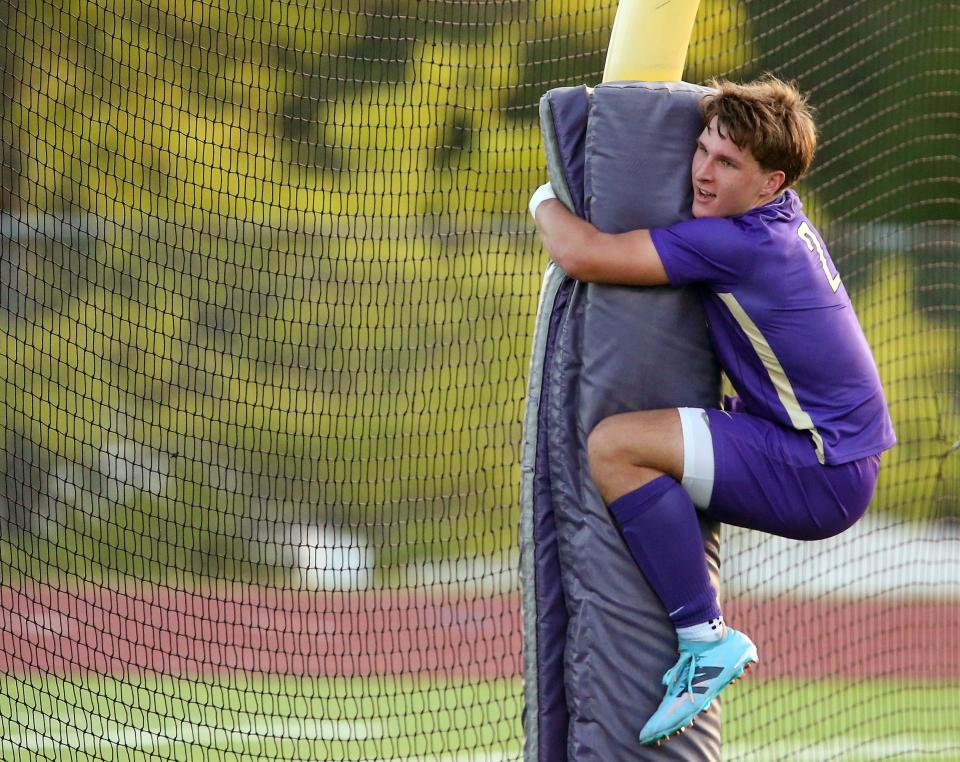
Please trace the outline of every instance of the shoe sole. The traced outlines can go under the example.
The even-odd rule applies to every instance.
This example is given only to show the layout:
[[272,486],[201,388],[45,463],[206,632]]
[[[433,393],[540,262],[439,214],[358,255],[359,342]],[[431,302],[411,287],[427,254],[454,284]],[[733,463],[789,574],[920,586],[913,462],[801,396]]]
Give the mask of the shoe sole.
[[734,675],[732,679],[721,688],[700,711],[693,715],[689,721],[683,725],[670,731],[663,737],[652,743],[654,748],[659,748],[664,745],[672,738],[682,735],[687,729],[695,724],[698,717],[702,714],[708,714],[711,710],[713,701],[723,690],[741,679],[746,671],[759,662],[759,659],[752,659],[745,662]]

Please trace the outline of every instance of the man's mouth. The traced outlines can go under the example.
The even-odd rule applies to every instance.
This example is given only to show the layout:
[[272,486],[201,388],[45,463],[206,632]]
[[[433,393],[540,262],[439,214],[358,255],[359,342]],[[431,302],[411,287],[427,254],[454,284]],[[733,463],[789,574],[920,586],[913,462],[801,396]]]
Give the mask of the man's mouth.
[[696,192],[697,197],[704,200],[708,200],[716,197],[716,193],[711,193],[703,189],[700,185],[695,186]]

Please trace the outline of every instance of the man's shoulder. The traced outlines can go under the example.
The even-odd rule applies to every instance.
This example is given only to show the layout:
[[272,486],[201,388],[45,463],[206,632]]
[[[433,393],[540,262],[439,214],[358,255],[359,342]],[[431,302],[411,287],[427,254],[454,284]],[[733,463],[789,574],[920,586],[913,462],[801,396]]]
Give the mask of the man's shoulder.
[[742,235],[743,229],[735,217],[694,217],[660,228],[654,228],[650,233],[659,235],[659,231],[664,231],[670,235],[690,243],[707,242],[720,243],[730,237]]
[[801,244],[804,233],[797,233],[801,229],[807,231],[807,235],[813,235],[822,240],[819,234],[804,214],[802,205],[796,193],[790,188],[773,201],[734,218],[736,225],[756,246],[769,245],[779,249],[790,243]]
[[796,190],[792,188],[788,188],[770,201],[751,210],[746,214],[755,214],[765,219],[787,221],[803,214],[803,204]]

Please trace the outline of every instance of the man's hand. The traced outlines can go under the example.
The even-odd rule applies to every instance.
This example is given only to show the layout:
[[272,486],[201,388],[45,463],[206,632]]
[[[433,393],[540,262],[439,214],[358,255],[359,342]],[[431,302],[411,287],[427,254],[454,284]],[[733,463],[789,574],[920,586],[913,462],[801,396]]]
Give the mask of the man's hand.
[[535,190],[528,207],[538,226],[541,238],[548,253],[558,266],[572,278],[588,282],[629,285],[661,285],[670,283],[648,230],[637,230],[619,234],[606,234],[569,211],[556,197],[548,183]]

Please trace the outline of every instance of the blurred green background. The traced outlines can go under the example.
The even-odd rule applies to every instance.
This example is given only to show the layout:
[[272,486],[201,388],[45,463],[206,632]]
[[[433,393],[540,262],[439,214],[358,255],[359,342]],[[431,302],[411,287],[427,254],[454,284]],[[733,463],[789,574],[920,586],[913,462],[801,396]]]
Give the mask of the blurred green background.
[[[121,575],[185,584],[207,578],[286,584],[301,560],[308,527],[334,527],[358,569],[370,567],[380,585],[406,585],[418,561],[508,556],[515,551],[519,493],[519,446],[529,348],[544,257],[524,212],[528,195],[545,176],[535,104],[549,87],[600,81],[615,2],[362,0],[358,2],[129,0],[3,3],[0,312],[0,418],[5,454],[0,509],[0,577],[97,581]],[[686,80],[725,74],[739,80],[770,71],[798,81],[820,113],[821,143],[814,171],[800,188],[810,214],[822,228],[875,350],[901,442],[887,457],[874,509],[901,518],[960,517],[960,456],[948,449],[960,436],[958,337],[960,326],[960,160],[955,149],[960,102],[955,5],[949,2],[703,0],[691,45]]]

